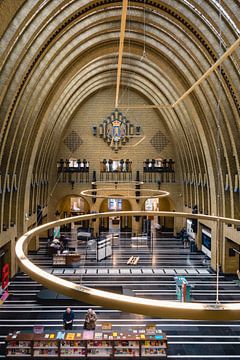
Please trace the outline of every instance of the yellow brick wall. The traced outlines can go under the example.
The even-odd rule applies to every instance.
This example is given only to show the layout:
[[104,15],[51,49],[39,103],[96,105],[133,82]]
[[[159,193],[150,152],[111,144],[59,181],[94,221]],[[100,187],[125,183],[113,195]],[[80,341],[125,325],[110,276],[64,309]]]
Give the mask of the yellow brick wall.
[[[114,89],[105,89],[97,93],[86,101],[73,115],[71,121],[65,130],[62,138],[60,144],[58,159],[62,158],[65,159],[71,157],[78,159],[86,158],[90,163],[90,175],[94,169],[99,172],[101,160],[111,158],[112,160],[129,159],[134,163],[132,167],[134,178],[136,170],[142,170],[143,166],[143,161],[147,158],[171,158],[175,160],[174,148],[171,143],[168,130],[161,119],[159,113],[155,110],[136,110],[122,111],[129,121],[134,125],[140,125],[142,130],[142,135],[145,137],[141,144],[135,147],[132,146],[140,139],[132,138],[125,146],[124,144],[117,154],[105,143],[103,139],[98,136],[92,136],[92,126],[99,126],[106,117],[109,116],[114,109]],[[83,143],[76,152],[71,153],[63,141],[72,130],[76,131],[83,141]],[[168,138],[169,142],[165,149],[160,153],[150,144],[150,140],[159,130]],[[125,97],[130,98],[130,103],[145,103],[145,99],[135,92],[131,92]],[[123,103],[127,99],[122,99]]]

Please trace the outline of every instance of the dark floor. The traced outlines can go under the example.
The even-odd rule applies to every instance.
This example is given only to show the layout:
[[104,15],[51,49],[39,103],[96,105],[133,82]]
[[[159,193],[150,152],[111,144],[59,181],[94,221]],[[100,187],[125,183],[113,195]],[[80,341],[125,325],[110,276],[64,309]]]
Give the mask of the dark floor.
[[[81,264],[80,268],[74,269],[53,268],[51,259],[46,254],[46,242],[42,241],[39,253],[31,256],[32,260],[38,265],[55,274],[89,286],[93,286],[118,291],[130,291],[134,296],[162,299],[176,300],[174,275],[184,275],[192,286],[192,301],[209,302],[215,302],[216,276],[203,262],[204,256],[201,252],[190,253],[190,249],[184,249],[181,241],[173,238],[156,240],[152,249],[137,247],[132,248],[130,240],[121,240],[118,246],[114,249],[112,257],[97,264],[94,258],[94,251],[90,249]],[[153,323],[167,334],[169,347],[168,358],[175,359],[185,358],[190,359],[240,359],[240,321],[233,321],[217,323],[212,322],[149,318],[143,316],[125,313],[115,310],[108,310],[96,306],[92,306],[97,312],[99,328],[103,322],[112,322],[114,329],[134,329]],[[58,330],[62,328],[62,314],[66,306],[64,303],[42,304],[37,303],[37,294],[43,288],[24,273],[20,273],[12,280],[9,290],[11,294],[7,300],[0,308],[0,357],[4,359],[4,341],[7,334],[14,330],[32,330],[34,325],[44,325],[45,330]],[[240,302],[240,288],[232,278],[220,276],[220,302]],[[72,301],[71,305],[75,312],[76,318],[74,325],[75,330],[82,329],[85,315],[88,305]],[[140,260],[137,266],[126,266],[127,260],[131,255],[139,256]],[[83,243],[80,249],[83,253]]]

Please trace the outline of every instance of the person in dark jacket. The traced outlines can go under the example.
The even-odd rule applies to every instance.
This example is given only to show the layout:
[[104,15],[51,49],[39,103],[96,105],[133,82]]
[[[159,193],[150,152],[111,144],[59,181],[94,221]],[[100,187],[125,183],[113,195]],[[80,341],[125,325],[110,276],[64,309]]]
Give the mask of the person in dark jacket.
[[72,330],[73,323],[74,319],[74,313],[73,311],[69,306],[64,313],[63,316],[63,321],[64,329],[67,330]]

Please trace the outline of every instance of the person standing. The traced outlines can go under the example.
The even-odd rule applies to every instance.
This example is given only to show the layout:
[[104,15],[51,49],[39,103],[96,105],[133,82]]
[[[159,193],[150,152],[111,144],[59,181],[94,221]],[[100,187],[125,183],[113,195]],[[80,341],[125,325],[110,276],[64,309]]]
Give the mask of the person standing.
[[88,309],[88,311],[85,318],[84,329],[89,330],[95,330],[97,318],[95,311],[92,309]]
[[64,313],[63,316],[63,321],[64,329],[67,330],[72,330],[72,329],[74,318],[75,317],[74,314],[73,310],[69,307],[68,307]]

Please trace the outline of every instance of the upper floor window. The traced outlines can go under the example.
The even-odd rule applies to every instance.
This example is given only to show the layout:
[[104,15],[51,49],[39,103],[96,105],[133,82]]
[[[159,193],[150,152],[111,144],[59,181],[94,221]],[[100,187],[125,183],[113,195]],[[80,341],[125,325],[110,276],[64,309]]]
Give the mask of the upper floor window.
[[121,211],[122,209],[122,199],[118,198],[117,199],[115,198],[112,198],[108,199],[108,209],[110,210]]

